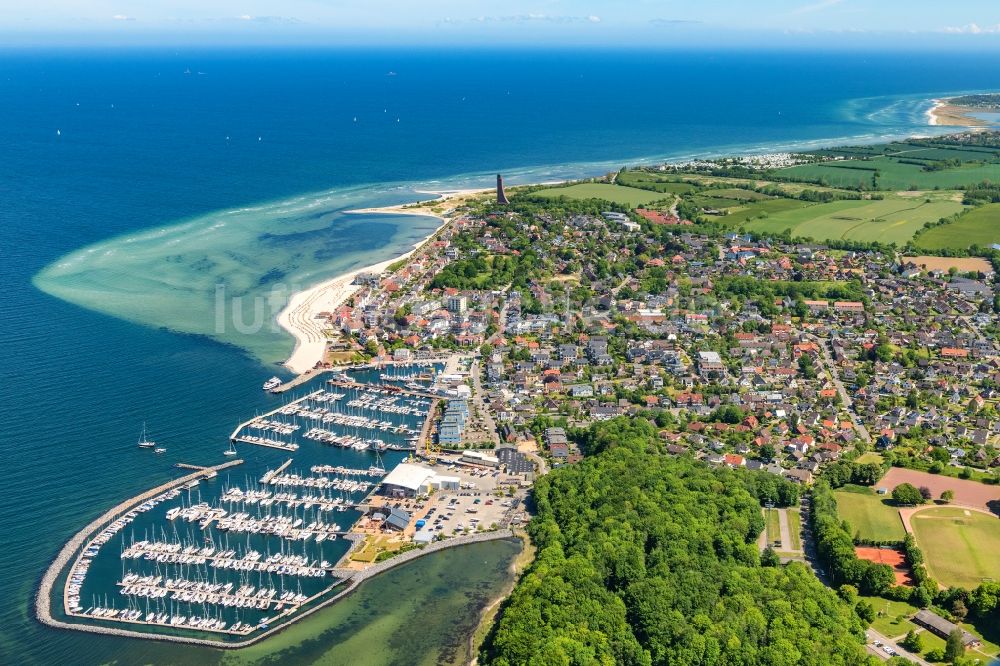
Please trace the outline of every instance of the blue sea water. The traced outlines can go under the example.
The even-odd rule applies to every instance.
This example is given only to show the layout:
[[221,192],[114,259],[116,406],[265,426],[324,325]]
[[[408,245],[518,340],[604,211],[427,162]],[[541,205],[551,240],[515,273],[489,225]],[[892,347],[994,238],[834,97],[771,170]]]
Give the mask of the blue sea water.
[[[266,251],[241,262],[245,247],[226,248],[244,279],[276,269],[317,280],[353,262],[386,259],[415,234],[414,218],[364,218],[345,224],[342,209],[404,201],[425,189],[490,185],[494,172],[520,183],[593,174],[628,163],[709,153],[866,141],[929,131],[924,114],[932,96],[1000,88],[1000,56],[985,55],[626,51],[172,50],[0,50],[0,295],[0,457],[6,477],[0,507],[0,663],[186,663],[217,660],[216,654],[45,629],[32,619],[29,603],[42,571],[66,538],[115,502],[174,476],[173,461],[219,463],[224,442],[235,423],[273,403],[258,390],[286,339],[274,333],[264,349],[182,332],[183,301],[166,308],[151,298],[145,315],[126,320],[53,297],[36,286],[38,274],[80,248],[103,247],[146,232],[265,205],[322,198],[322,214],[309,226],[300,212],[271,220],[273,236],[308,225],[303,257],[283,246],[270,267]],[[152,457],[133,444],[144,419],[169,448],[169,456]],[[95,279],[90,290],[108,286],[107,302],[129,290],[134,271]],[[169,261],[166,251],[150,261]]]

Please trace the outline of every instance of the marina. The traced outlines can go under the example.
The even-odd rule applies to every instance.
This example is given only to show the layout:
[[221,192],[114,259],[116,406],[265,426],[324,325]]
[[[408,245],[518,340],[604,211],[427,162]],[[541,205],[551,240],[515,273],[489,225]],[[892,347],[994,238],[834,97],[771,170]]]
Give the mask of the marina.
[[[332,386],[325,377],[303,387],[307,391],[243,422],[233,431],[228,447],[218,454],[233,457],[238,446],[252,445],[261,451],[259,462],[236,473],[237,458],[217,467],[175,463],[191,473],[113,515],[81,543],[74,561],[66,568],[61,615],[68,621],[155,627],[157,632],[187,636],[203,633],[225,640],[248,640],[285,622],[355,574],[336,568],[356,539],[350,528],[366,513],[368,500],[382,479],[416,444],[415,440],[432,415],[432,399],[367,383],[381,379],[376,369],[357,370],[347,387]],[[275,460],[275,450],[292,454]]]

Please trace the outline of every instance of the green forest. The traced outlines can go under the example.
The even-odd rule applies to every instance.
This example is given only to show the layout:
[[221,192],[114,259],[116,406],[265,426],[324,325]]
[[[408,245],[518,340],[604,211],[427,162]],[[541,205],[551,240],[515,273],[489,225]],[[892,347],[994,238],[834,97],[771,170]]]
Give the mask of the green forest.
[[823,586],[803,564],[778,565],[771,556],[763,564],[755,541],[765,525],[757,496],[761,486],[755,473],[711,468],[690,458],[665,456],[651,423],[620,419],[591,426],[579,439],[587,457],[577,465],[562,467],[539,479],[535,489],[536,513],[528,528],[539,551],[535,561],[518,583],[481,651],[482,664],[849,664],[868,663],[862,646],[865,626],[853,608]]

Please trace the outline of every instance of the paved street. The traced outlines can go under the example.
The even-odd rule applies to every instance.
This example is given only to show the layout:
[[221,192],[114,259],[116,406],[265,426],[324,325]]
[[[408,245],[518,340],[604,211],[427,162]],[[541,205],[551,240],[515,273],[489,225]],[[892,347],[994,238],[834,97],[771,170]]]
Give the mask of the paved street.
[[862,441],[870,443],[872,439],[869,432],[853,409],[853,399],[848,392],[839,376],[837,367],[833,360],[829,350],[828,341],[811,334],[807,334],[804,336],[817,344],[821,352],[823,367],[829,374],[836,390],[841,398],[843,406],[847,409],[855,429]]

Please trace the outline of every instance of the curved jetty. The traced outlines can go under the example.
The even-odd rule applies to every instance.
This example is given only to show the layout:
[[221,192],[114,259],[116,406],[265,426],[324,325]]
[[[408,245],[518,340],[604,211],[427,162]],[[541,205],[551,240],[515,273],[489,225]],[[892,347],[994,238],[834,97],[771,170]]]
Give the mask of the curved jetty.
[[[215,466],[203,468],[179,478],[165,483],[117,505],[90,523],[67,542],[59,552],[42,577],[35,599],[35,613],[40,622],[52,627],[90,631],[96,633],[146,638],[159,637],[151,634],[109,628],[69,623],[55,619],[51,613],[51,600],[53,588],[57,579],[66,566],[73,560],[74,566],[78,563],[83,552],[83,546],[102,530],[136,507],[165,493],[189,483],[215,477],[218,472],[244,463],[241,458]],[[172,637],[181,642],[218,646],[218,641]],[[68,587],[63,592],[64,608],[67,604]]]

